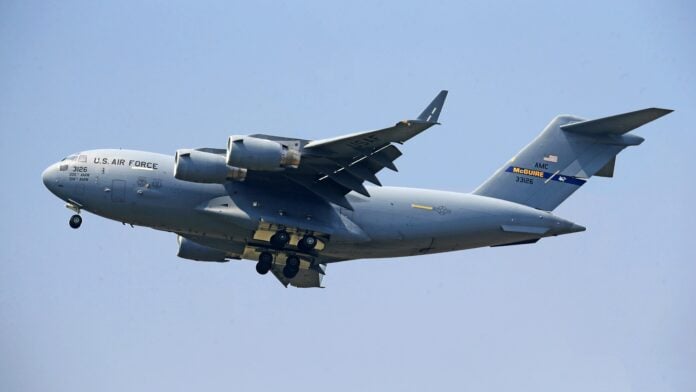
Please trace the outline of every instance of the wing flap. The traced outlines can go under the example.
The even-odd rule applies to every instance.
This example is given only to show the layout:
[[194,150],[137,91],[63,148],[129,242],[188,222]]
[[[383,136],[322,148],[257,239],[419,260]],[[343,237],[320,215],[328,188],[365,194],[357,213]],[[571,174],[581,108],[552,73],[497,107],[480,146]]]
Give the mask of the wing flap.
[[391,144],[365,157],[369,160],[375,161],[383,167],[386,167],[393,171],[399,171],[393,163],[394,159],[395,160],[402,155],[402,154],[398,148],[392,144]]
[[370,197],[370,195],[366,189],[363,185],[363,181],[344,170],[339,170],[339,171],[327,173],[327,176],[332,180],[343,186],[352,190],[365,196]]
[[381,186],[381,183],[375,174],[382,169],[381,167],[376,170],[371,170],[358,162],[356,164],[343,166],[343,169],[350,173],[354,176],[359,178],[364,181],[368,181],[376,185]]

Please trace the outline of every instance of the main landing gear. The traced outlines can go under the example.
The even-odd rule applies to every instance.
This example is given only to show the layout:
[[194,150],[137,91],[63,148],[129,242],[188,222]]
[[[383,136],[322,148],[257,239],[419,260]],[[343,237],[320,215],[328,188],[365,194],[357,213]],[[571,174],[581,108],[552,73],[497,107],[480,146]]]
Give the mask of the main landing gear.
[[76,229],[80,227],[82,223],[82,219],[80,215],[76,214],[70,217],[69,224],[71,228]]
[[[286,257],[285,265],[282,271],[283,275],[286,279],[292,279],[296,277],[299,272],[301,260],[297,255],[291,254]],[[280,229],[273,234],[269,240],[271,246],[275,249],[282,250],[290,243],[291,237],[290,233],[284,229]],[[263,275],[268,273],[272,267],[274,257],[272,253],[268,251],[262,251],[259,256],[259,260],[256,265],[256,271]],[[304,234],[298,241],[296,245],[299,251],[308,253],[315,249],[318,243],[318,239],[314,236],[309,234]]]
[[[290,234],[285,230],[279,230],[274,234],[272,235],[269,241],[271,245],[275,248],[280,249],[284,248],[289,242],[291,238]],[[297,243],[297,248],[304,252],[308,252],[312,250],[316,247],[318,241],[317,238],[309,234],[305,234]]]
[[309,234],[304,236],[298,241],[297,247],[301,250],[307,252],[312,250],[316,247],[317,243],[317,238]]
[[273,258],[272,254],[268,252],[262,252],[259,257],[259,260],[256,266],[256,270],[259,274],[264,275],[269,272],[272,266]]
[[[282,271],[285,278],[290,279],[294,278],[298,274],[300,265],[300,258],[294,255],[289,255],[286,260],[286,264]],[[264,251],[260,253],[259,260],[256,265],[256,270],[259,274],[264,275],[268,273],[272,267],[273,259],[273,255],[269,252]]]
[[270,243],[273,247],[278,248],[282,248],[286,245],[287,245],[290,240],[290,236],[288,232],[284,230],[278,230],[270,239]]
[[285,266],[283,269],[283,276],[288,279],[292,279],[298,274],[300,265],[300,259],[296,256],[292,255],[287,257]]

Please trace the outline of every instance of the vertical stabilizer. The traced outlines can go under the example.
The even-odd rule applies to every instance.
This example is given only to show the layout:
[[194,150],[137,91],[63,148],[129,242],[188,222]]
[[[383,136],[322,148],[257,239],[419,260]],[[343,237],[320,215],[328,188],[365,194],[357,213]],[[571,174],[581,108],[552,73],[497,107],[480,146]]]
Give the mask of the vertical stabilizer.
[[475,190],[474,194],[502,199],[549,211],[553,210],[594,175],[608,177],[613,177],[616,155],[627,147],[641,144],[645,139],[627,132],[672,112],[666,109],[651,108],[594,120],[584,120],[574,116],[564,115],[558,116],[549,123],[542,133]]

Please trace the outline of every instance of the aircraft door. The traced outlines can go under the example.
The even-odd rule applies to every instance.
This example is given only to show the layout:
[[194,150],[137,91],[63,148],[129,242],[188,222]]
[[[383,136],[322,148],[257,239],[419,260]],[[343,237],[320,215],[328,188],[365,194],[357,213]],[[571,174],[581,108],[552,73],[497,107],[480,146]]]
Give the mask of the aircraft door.
[[126,181],[122,180],[113,180],[111,190],[111,198],[112,202],[125,202],[125,193]]

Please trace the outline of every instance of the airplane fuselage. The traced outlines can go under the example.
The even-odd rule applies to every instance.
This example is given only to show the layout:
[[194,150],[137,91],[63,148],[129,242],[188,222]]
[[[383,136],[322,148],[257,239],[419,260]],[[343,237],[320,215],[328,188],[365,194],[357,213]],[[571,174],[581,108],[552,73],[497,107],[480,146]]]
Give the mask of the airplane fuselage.
[[254,181],[229,181],[224,184],[202,184],[178,180],[173,177],[174,160],[172,156],[148,152],[114,149],[84,151],[51,166],[42,175],[47,188],[71,206],[117,221],[190,236],[224,247],[229,254],[242,257],[246,246],[256,243],[255,234],[266,221],[287,227],[298,227],[325,234],[325,247],[319,252],[327,262],[361,258],[398,257],[525,242],[544,237],[581,231],[585,228],[546,212],[512,202],[477,195],[411,188],[383,187],[369,187],[370,198],[351,192],[347,197],[354,210],[333,205],[304,194],[290,193],[278,186]]
[[[384,169],[397,170],[393,162],[403,154],[397,146],[437,124],[448,92],[442,89],[416,119],[399,121],[391,127],[316,140],[261,134],[227,136],[226,148],[178,148],[174,157],[156,153],[117,149],[90,150],[68,157],[44,170],[44,185],[77,213],[68,220],[73,229],[82,225],[82,209],[116,221],[176,233],[179,246],[177,256],[188,260],[223,262],[232,259],[256,260],[256,270],[261,276],[271,272],[284,286],[320,287],[328,263],[350,260],[420,255],[482,247],[527,244],[546,237],[583,231],[584,227],[558,217],[550,213],[593,176],[613,177],[617,154],[628,147],[640,145],[645,139],[629,132],[672,111],[667,109],[649,108],[592,120],[570,115],[556,115],[534,139],[470,194],[411,188],[383,187],[376,175]],[[366,188],[368,182],[378,186]]]

